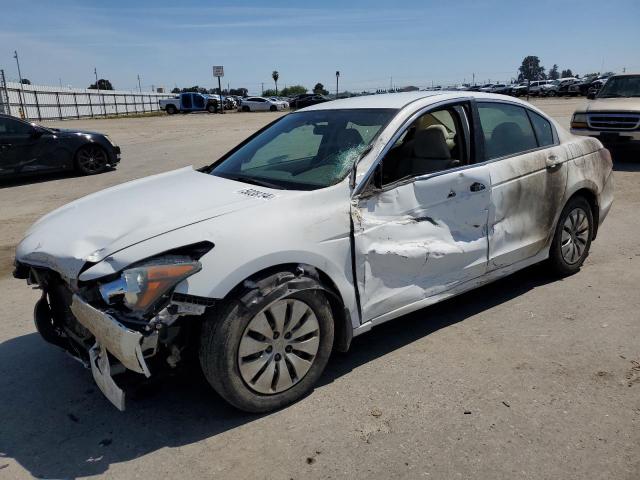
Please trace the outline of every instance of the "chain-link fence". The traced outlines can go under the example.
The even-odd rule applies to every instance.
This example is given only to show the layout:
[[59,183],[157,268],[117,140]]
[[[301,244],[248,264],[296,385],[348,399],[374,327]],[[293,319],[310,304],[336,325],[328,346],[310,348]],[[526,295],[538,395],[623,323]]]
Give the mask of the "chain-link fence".
[[4,82],[4,75],[0,75],[0,111],[18,117],[26,118],[32,120],[53,120],[135,114],[159,111],[158,100],[172,98],[174,95],[148,92],[138,93],[134,92],[63,88],[46,86],[26,85],[12,82]]

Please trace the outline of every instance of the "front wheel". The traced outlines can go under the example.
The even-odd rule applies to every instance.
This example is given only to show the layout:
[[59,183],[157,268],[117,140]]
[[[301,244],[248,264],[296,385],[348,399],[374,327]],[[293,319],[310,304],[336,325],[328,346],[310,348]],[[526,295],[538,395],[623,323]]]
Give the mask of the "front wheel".
[[[268,296],[256,295],[255,291],[246,290],[227,302],[217,318],[208,318],[203,326],[200,350],[200,362],[205,376],[216,392],[238,409],[254,413],[271,411],[293,403],[310,392],[326,366],[332,349],[334,334],[334,327],[330,306],[322,290],[296,291],[276,300],[267,300]],[[276,275],[258,283],[265,285]]]
[[566,276],[578,272],[588,255],[594,230],[593,215],[590,205],[584,197],[578,196],[571,199],[564,208],[560,216],[555,232],[550,251],[549,261],[552,268],[559,275]]
[[108,157],[106,151],[98,145],[91,144],[83,147],[77,152],[75,162],[77,170],[84,175],[91,175],[101,173],[107,169],[108,163]]
[[277,111],[277,107],[275,105],[271,105],[273,106],[270,106],[270,111],[273,112]]
[[243,112],[250,112],[250,108],[247,106],[243,106],[242,109]]
[[215,104],[211,103],[207,105],[207,111],[210,113],[215,113],[217,112],[217,108]]

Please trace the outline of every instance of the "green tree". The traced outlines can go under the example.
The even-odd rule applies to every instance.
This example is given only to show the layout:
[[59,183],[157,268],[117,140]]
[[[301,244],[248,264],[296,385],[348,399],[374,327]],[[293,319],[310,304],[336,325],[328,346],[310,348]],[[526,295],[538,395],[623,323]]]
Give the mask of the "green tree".
[[562,70],[561,74],[561,78],[573,77],[574,75],[571,69],[565,69],[567,70]]
[[280,94],[283,96],[291,97],[296,95],[303,94],[307,92],[307,88],[301,85],[292,85],[294,86],[285,87],[285,88],[281,90]]
[[314,94],[327,95],[329,92],[324,88],[323,84],[318,82],[315,86],[314,85],[313,92]]
[[91,84],[88,88],[89,89],[110,90],[114,90],[114,89],[110,81],[106,79],[99,79],[96,87],[96,83]]
[[273,89],[267,89],[263,91],[262,96],[265,97],[273,97],[277,96],[277,90]]
[[548,78],[551,80],[555,80],[559,78],[560,78],[560,76],[558,70],[558,65],[556,64],[555,63],[549,71],[548,76]]
[[180,88],[176,87],[171,90],[171,93],[176,94],[181,93],[181,92]]
[[526,56],[523,60],[521,65],[518,70],[518,81],[520,82],[530,80],[534,80],[545,79],[545,68],[540,65],[540,59],[536,56]]
[[278,89],[277,85],[279,77],[279,72],[276,70],[275,69],[272,73],[272,79],[274,80],[275,86],[275,95],[277,96]]

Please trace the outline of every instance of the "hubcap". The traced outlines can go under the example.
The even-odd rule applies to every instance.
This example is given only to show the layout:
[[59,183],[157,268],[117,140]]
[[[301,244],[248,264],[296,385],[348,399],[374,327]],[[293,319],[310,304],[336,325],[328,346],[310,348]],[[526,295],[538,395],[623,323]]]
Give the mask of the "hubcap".
[[273,394],[285,391],[300,381],[308,372],[317,354],[320,341],[320,332],[319,323],[312,309],[305,303],[296,299],[283,299],[275,302],[254,317],[246,327],[239,345],[237,362],[242,379],[253,390],[262,394]]
[[585,211],[581,208],[575,208],[569,214],[565,220],[562,231],[561,253],[564,260],[569,264],[574,264],[580,261],[585,251],[587,244],[589,232],[589,220]]

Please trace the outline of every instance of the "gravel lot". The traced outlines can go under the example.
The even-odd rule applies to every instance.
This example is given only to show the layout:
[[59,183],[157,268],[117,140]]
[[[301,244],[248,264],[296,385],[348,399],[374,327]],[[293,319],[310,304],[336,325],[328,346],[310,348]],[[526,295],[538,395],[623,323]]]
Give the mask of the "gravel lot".
[[[615,156],[616,201],[580,274],[561,280],[550,278],[541,267],[533,267],[501,281],[382,326],[355,340],[349,353],[334,355],[320,384],[308,398],[282,411],[262,416],[242,414],[227,406],[198,376],[178,376],[138,392],[123,414],[114,409],[95,387],[90,372],[36,335],[31,315],[38,293],[10,276],[14,247],[30,224],[41,215],[78,197],[125,181],[191,164],[203,166],[280,113],[204,115],[59,122],[63,126],[107,132],[123,149],[123,163],[114,171],[93,177],[54,176],[0,184],[0,322],[0,478],[72,478],[96,475],[118,478],[189,478],[286,479],[337,478],[640,479],[640,220],[640,152]],[[537,104],[565,125],[580,99],[539,100]]]

